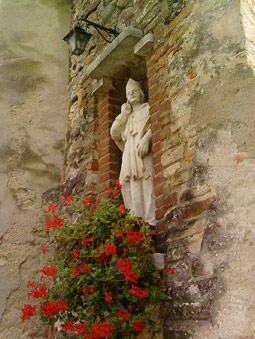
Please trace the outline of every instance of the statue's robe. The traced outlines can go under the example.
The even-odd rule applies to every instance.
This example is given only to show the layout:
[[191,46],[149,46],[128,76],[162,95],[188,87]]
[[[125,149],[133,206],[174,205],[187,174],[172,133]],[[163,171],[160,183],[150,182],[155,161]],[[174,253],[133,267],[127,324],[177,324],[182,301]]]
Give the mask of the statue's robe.
[[149,148],[149,152],[142,158],[139,157],[137,151],[137,146],[146,133],[150,133],[150,124],[149,107],[148,103],[143,104],[137,109],[131,112],[128,116],[121,114],[116,118],[111,128],[111,135],[114,140],[123,153],[122,160],[121,170],[119,179],[122,186],[122,191],[125,207],[130,210],[131,215],[141,217],[146,221],[152,225],[155,225],[155,198],[153,176],[154,178],[153,164],[151,148]]

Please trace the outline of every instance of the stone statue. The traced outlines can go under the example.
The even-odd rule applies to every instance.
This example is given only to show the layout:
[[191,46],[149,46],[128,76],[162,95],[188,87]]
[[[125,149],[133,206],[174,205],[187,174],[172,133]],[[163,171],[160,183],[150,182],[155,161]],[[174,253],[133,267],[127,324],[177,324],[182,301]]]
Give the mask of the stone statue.
[[155,225],[155,203],[154,184],[153,179],[154,175],[152,153],[150,149],[151,139],[151,135],[149,109],[149,104],[144,102],[144,95],[140,83],[129,78],[126,88],[127,103],[124,103],[121,108],[121,114],[119,114],[112,125],[110,133],[115,142],[123,153],[120,176],[119,180],[122,186],[122,191],[125,207],[130,210],[132,216],[136,216],[141,217],[151,225]]

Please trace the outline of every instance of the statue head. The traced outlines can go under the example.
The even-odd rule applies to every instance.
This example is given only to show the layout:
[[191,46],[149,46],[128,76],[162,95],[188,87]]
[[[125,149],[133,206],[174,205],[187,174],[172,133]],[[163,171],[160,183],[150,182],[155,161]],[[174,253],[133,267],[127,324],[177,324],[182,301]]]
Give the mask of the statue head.
[[133,104],[139,103],[143,103],[144,101],[145,96],[143,92],[142,87],[140,83],[130,78],[127,83],[126,88],[126,95],[128,103]]

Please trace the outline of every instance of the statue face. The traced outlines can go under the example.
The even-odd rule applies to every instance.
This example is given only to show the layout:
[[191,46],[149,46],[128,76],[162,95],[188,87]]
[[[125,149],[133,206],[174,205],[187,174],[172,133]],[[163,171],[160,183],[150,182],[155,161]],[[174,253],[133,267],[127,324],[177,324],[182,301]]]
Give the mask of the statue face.
[[134,87],[130,87],[127,91],[127,94],[126,92],[128,102],[132,105],[133,104],[137,104],[142,103],[142,98],[143,100],[141,92],[138,88]]

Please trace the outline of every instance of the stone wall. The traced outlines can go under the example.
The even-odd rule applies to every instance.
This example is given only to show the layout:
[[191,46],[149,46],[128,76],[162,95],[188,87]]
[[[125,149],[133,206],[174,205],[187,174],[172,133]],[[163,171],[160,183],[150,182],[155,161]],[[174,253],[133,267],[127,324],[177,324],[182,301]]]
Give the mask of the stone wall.
[[29,0],[19,1],[0,1],[0,27],[1,31],[0,44],[0,108],[1,124],[0,147],[1,152],[0,177],[0,234],[1,238],[0,255],[0,339],[17,339],[26,338],[30,333],[37,332],[37,338],[47,336],[47,329],[39,330],[40,326],[21,323],[21,309],[27,301],[26,289],[27,281],[40,279],[39,270],[42,264],[42,257],[41,248],[46,245],[42,225],[43,218],[42,207],[42,196],[47,190],[52,190],[61,184],[61,173],[63,165],[64,136],[66,127],[66,87],[68,78],[68,50],[62,39],[68,30],[70,21],[70,9],[67,1]]

